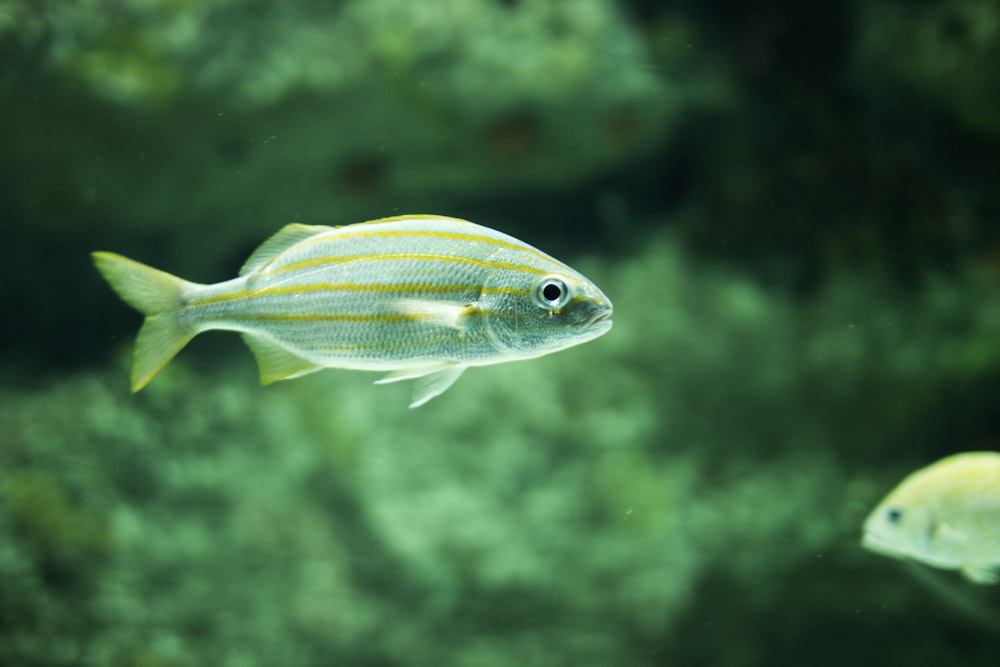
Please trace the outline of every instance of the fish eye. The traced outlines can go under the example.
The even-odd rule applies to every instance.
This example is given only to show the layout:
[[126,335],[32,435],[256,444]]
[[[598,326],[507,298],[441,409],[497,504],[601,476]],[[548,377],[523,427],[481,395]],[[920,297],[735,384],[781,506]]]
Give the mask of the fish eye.
[[885,517],[887,521],[891,524],[895,525],[901,523],[903,516],[903,511],[897,508],[891,508],[886,511]]
[[557,311],[564,307],[568,302],[571,296],[570,289],[564,280],[557,276],[547,276],[539,281],[535,288],[534,296],[538,305],[548,310]]

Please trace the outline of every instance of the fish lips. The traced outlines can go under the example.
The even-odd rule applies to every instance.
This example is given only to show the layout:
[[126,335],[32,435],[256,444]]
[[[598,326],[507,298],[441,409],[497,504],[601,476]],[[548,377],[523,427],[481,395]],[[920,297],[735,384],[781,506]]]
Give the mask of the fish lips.
[[862,547],[870,551],[884,555],[897,556],[898,552],[887,543],[881,539],[874,533],[870,531],[866,531],[862,537],[861,543]]
[[595,335],[602,335],[612,328],[613,324],[611,318],[613,311],[609,306],[607,309],[596,312],[583,323],[583,328]]
[[576,322],[575,326],[582,332],[586,332],[590,337],[596,337],[608,331],[612,326],[611,316],[614,312],[610,302],[594,299],[580,299],[576,302],[575,311],[571,316]]
[[862,547],[874,553],[901,560],[914,559],[930,564],[945,567],[939,563],[938,559],[932,558],[929,554],[916,551],[907,545],[893,542],[879,536],[876,532],[869,530],[863,534],[861,542]]

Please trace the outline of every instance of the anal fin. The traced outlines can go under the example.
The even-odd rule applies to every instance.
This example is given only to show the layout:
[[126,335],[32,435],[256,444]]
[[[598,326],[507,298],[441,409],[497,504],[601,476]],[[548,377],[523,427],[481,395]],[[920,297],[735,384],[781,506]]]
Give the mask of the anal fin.
[[296,355],[270,340],[250,334],[244,333],[243,338],[258,362],[261,384],[266,385],[281,380],[295,378],[319,370],[323,367]]

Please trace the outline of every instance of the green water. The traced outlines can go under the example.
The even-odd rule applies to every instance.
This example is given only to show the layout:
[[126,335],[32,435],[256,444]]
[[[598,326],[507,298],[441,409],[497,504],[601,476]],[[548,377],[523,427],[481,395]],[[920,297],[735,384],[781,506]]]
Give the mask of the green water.
[[[778,0],[753,6],[604,0],[346,0],[326,2],[111,0],[100,4],[9,0],[0,7],[0,405],[0,665],[151,667],[286,665],[383,667],[609,665],[995,665],[1000,592],[946,572],[903,563],[861,549],[860,526],[868,512],[904,475],[952,452],[1000,448],[1000,120],[1000,6],[990,1],[880,1],[819,8]],[[510,233],[565,261],[595,282],[615,302],[614,329],[595,341],[544,358],[470,370],[444,395],[413,411],[406,383],[374,386],[377,375],[336,369],[261,388],[253,357],[234,333],[200,335],[140,394],[128,392],[132,344],[141,318],[113,295],[89,262],[91,250],[111,250],[203,283],[229,279],[258,244],[288,222],[336,225],[413,212],[459,216]]]

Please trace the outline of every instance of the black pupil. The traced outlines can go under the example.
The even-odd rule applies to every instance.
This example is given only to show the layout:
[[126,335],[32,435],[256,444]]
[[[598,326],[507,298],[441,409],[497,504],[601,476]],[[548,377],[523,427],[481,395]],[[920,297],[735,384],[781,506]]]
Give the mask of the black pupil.
[[542,295],[547,301],[554,302],[558,301],[562,294],[561,288],[557,285],[553,283],[549,283],[542,288]]
[[887,512],[887,519],[890,523],[895,524],[899,522],[902,518],[902,511],[898,509],[889,509]]

